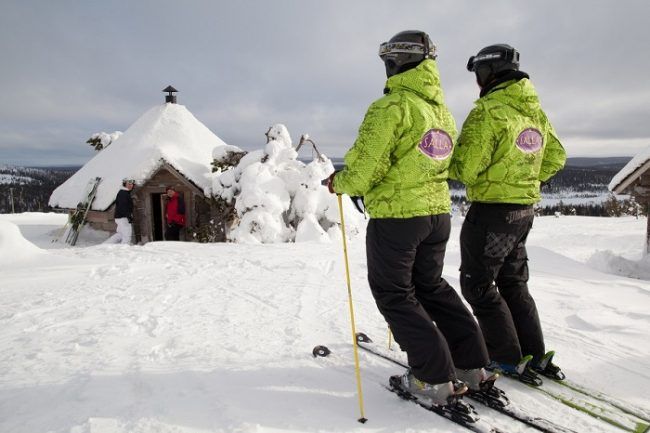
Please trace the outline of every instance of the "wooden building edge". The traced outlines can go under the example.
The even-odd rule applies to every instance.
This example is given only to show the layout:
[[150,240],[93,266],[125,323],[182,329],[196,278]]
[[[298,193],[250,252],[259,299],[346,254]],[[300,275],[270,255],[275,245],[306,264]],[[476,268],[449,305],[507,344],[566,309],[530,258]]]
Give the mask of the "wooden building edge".
[[631,173],[611,188],[612,192],[619,194],[629,194],[635,198],[636,202],[645,207],[647,219],[646,232],[646,254],[650,254],[650,159],[637,168]]

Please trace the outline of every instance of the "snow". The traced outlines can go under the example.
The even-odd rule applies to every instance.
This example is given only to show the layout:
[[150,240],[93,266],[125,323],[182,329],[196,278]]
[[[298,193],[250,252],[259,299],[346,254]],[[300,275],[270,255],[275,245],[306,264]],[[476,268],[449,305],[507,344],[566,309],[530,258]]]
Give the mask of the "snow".
[[600,205],[607,201],[610,197],[610,193],[603,193],[599,194],[591,193],[577,193],[568,191],[560,194],[542,194],[541,200],[537,205],[541,207],[550,207],[559,205],[561,203],[566,206],[579,205]]
[[124,134],[120,131],[115,131],[112,133],[107,133],[102,131],[98,133],[92,134],[89,140],[93,140],[98,139],[102,145],[102,149],[106,149],[107,147],[118,139]]
[[7,221],[0,220],[0,267],[10,266],[16,263],[31,259],[36,259],[46,253],[28,241],[22,236],[17,225]]
[[[326,187],[320,183],[335,171],[332,162],[323,155],[318,155],[308,164],[298,160],[290,135],[284,124],[274,124],[267,133],[268,141],[262,149],[245,154],[236,166],[214,175],[212,190],[215,196],[231,204],[233,200],[236,217],[234,226],[228,230],[227,237],[231,242],[248,243],[307,242],[311,241],[326,242],[339,238],[338,231],[330,230],[340,222],[336,196],[329,193]],[[350,235],[357,235],[363,217],[354,208],[346,196],[344,207],[344,217],[347,221]]]
[[613,177],[608,186],[609,191],[614,191],[619,185],[631,175],[639,168],[646,164],[650,159],[650,146],[649,146],[636,155]]
[[102,177],[92,209],[102,211],[107,209],[114,201],[124,178],[132,178],[140,185],[151,176],[166,162],[202,189],[207,196],[211,193],[211,165],[216,148],[240,150],[236,147],[227,145],[204,125],[183,105],[167,103],[152,108],[144,114],[107,148],[99,152],[69,179],[52,193],[49,203],[51,207],[74,208],[83,198],[88,182],[96,177]]
[[[561,203],[566,206],[585,205],[601,205],[611,197],[611,193],[605,191],[601,192],[579,191],[567,190],[553,193],[548,193],[542,192],[540,202],[535,206],[544,207],[550,207],[559,205]],[[465,200],[466,194],[464,189],[450,189],[450,196],[461,197]],[[626,199],[630,196],[624,195],[616,195],[617,199]]]
[[[459,427],[399,399],[380,386],[400,369],[359,352],[366,424],[356,422],[359,416],[342,246],[340,241],[321,243],[312,217],[304,218],[306,242],[266,244],[152,242],[142,246],[102,245],[86,227],[79,236],[82,247],[66,248],[50,241],[65,222],[65,214],[34,214],[0,215],[0,330],[0,431],[21,433],[230,432],[282,433],[305,432],[459,432]],[[645,218],[537,217],[529,239],[531,290],[539,308],[548,347],[557,350],[556,360],[572,380],[598,389],[650,411],[650,388],[648,330],[650,326],[650,285],[644,253]],[[367,286],[363,226],[360,234],[347,243],[356,327],[385,346],[388,333]],[[612,432],[619,431],[517,384],[500,379],[500,384],[516,402],[544,412],[547,417],[578,432]],[[458,289],[459,235],[462,218],[455,216],[443,275]],[[509,432],[533,431],[478,406],[482,416]],[[312,358],[311,350],[321,343],[333,352],[329,358]],[[620,276],[620,262],[638,264],[637,272],[630,267]]]
[[5,174],[0,174],[0,184],[19,184],[23,185],[28,184],[34,181],[34,179],[30,177],[17,175]]

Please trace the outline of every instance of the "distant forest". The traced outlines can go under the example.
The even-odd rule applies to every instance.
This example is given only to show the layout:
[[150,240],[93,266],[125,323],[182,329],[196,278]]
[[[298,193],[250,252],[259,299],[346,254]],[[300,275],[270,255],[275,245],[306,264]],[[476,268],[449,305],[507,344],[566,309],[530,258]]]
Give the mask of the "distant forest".
[[[39,168],[0,166],[0,213],[43,212],[51,211],[48,205],[49,198],[53,190],[75,173],[81,167],[53,167]],[[631,159],[624,157],[614,158],[569,158],[566,167],[552,179],[551,183],[543,188],[542,193],[545,197],[552,197],[561,193],[565,196],[576,197],[601,197],[609,194],[607,187],[612,178]],[[566,215],[608,216],[633,215],[645,215],[648,211],[630,199],[617,198],[610,194],[609,198],[600,203],[580,204],[565,204],[561,202],[555,205],[536,208],[539,215],[552,215],[558,213]],[[462,208],[466,197],[453,194],[452,199],[455,208]],[[450,180],[450,188],[455,191],[463,191],[463,185]],[[332,158],[336,168],[340,169],[344,162],[339,158]]]
[[[635,202],[633,198],[624,198],[616,197],[608,191],[608,186],[611,180],[624,166],[630,158],[603,158],[593,159],[589,165],[590,158],[569,158],[564,169],[551,179],[549,183],[542,188],[542,197],[551,197],[559,195],[574,197],[595,197],[608,195],[608,198],[600,203],[566,204],[561,201],[555,205],[549,205],[537,206],[537,215],[553,215],[558,214],[567,215],[598,216],[647,215],[648,209]],[[466,197],[453,194],[452,201],[456,206],[461,207]],[[450,189],[455,190],[464,190],[463,185],[454,181],[450,181]]]
[[30,212],[46,212],[51,210],[48,205],[49,198],[54,190],[77,171],[81,167],[72,167],[60,168],[56,167],[48,168],[10,167],[0,167],[0,214]]

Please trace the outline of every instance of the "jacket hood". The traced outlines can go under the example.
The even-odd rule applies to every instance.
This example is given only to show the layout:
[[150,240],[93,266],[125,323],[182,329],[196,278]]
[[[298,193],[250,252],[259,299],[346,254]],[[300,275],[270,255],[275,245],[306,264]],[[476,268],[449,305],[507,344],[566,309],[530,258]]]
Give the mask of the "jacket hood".
[[537,93],[533,85],[529,79],[524,78],[520,80],[507,82],[502,86],[497,87],[490,93],[482,98],[487,101],[493,100],[510,106],[522,113],[529,116],[539,111],[541,107]]
[[444,95],[441,86],[439,73],[436,62],[431,59],[424,59],[417,67],[391,77],[386,81],[386,93],[402,90],[414,92],[427,101],[435,103],[440,105],[444,104]]

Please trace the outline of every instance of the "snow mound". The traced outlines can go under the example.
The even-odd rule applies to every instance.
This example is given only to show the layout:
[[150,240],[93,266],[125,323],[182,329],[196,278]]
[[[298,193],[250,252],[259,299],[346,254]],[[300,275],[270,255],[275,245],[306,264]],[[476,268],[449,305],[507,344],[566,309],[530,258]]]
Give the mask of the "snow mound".
[[11,222],[0,220],[0,268],[8,266],[24,260],[47,254],[45,251],[37,247],[23,237],[18,226]]
[[68,219],[68,215],[60,213],[25,212],[24,213],[4,214],[0,214],[0,221],[8,221],[20,226],[49,224],[56,225],[64,225]]
[[593,268],[620,276],[643,280],[650,280],[650,255],[646,255],[639,261],[630,260],[615,254],[609,251],[598,251],[589,259],[588,264]]

